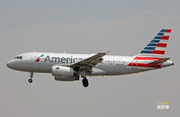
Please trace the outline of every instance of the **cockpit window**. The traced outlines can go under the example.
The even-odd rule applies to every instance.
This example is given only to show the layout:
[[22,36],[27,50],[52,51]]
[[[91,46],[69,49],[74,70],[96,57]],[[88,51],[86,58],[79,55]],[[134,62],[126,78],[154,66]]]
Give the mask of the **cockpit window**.
[[13,58],[16,59],[18,59],[18,57]]
[[20,56],[17,56],[13,59],[22,59],[24,57]]

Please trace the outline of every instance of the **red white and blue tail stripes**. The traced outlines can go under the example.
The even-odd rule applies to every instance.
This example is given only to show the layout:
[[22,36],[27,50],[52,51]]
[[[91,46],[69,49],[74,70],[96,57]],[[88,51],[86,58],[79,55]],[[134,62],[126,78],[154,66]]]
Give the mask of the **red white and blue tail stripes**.
[[167,43],[169,39],[169,34],[171,33],[171,29],[162,29],[154,38],[140,53],[141,54],[151,54],[160,55],[164,55],[166,46],[167,46]]
[[128,66],[135,67],[141,67],[145,68],[143,67],[150,68],[161,68],[161,63],[153,64],[148,64],[151,62],[155,61],[160,60],[162,59],[164,54],[165,54],[165,50],[167,45],[167,43],[169,39],[169,34],[171,33],[171,29],[162,29],[151,41],[140,53],[140,54],[137,55],[133,58],[132,62],[129,63]]

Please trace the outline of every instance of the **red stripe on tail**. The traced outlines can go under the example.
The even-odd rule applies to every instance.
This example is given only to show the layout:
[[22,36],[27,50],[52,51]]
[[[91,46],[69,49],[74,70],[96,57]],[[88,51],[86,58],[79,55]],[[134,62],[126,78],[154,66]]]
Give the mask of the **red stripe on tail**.
[[166,32],[167,33],[171,33],[171,29],[167,29]]
[[160,39],[164,40],[168,40],[169,38],[169,36],[162,36],[162,38]]
[[154,50],[152,54],[160,54],[164,55],[165,51],[158,50]]
[[165,43],[158,43],[157,47],[166,47],[168,45]]

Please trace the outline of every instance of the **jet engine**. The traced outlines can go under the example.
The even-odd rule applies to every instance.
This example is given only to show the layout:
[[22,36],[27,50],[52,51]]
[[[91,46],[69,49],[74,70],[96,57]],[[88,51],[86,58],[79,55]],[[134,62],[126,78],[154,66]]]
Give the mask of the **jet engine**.
[[56,79],[54,80],[61,81],[70,81],[79,80],[79,75],[75,74],[76,73],[73,68],[69,67],[61,66],[52,66],[52,75],[56,77],[53,77]]
[[52,75],[55,76],[73,76],[74,75],[74,71],[71,67],[59,66],[52,66]]

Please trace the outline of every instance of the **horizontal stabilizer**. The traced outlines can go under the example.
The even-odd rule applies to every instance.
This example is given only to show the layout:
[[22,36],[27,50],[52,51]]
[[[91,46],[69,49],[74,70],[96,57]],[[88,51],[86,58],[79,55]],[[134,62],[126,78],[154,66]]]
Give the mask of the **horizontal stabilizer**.
[[156,64],[163,63],[170,59],[171,58],[163,58],[159,60],[158,60],[148,63],[148,64],[152,65]]

